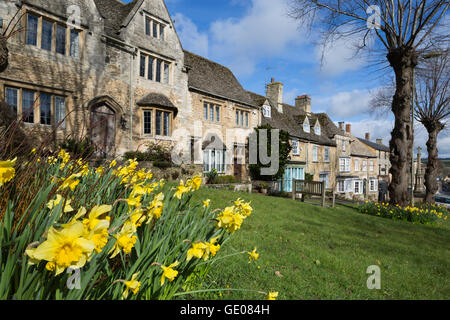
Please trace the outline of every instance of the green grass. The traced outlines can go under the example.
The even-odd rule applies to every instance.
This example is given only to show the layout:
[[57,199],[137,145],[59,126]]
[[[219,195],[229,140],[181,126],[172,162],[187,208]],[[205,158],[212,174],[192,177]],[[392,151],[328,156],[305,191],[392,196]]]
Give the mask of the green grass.
[[[204,288],[225,288],[261,291],[279,291],[279,299],[291,300],[306,299],[450,299],[450,227],[449,223],[432,226],[414,224],[407,222],[390,220],[361,214],[351,207],[339,206],[334,210],[285,199],[269,197],[258,195],[202,188],[194,197],[198,200],[210,198],[214,208],[223,208],[239,197],[251,202],[254,209],[253,215],[246,220],[242,229],[233,236],[231,241],[224,245],[220,253],[222,257],[257,247],[261,258],[256,262],[248,264],[248,255],[237,255],[226,258],[226,263],[214,264]],[[379,265],[381,269],[381,290],[369,290],[366,285],[369,275],[365,272],[370,265]],[[221,299],[261,299],[266,298],[257,292],[224,290]],[[191,296],[196,299],[219,299],[219,292]]]

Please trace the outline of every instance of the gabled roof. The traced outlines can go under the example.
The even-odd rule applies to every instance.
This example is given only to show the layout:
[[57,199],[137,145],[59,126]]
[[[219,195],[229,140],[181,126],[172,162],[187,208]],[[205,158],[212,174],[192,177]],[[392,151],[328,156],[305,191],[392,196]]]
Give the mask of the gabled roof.
[[105,32],[108,36],[117,38],[122,26],[126,26],[129,22],[131,20],[132,16],[142,4],[144,0],[134,0],[130,3],[126,4],[121,1],[117,0],[94,0],[97,7],[101,16],[105,19]]
[[[331,139],[334,137],[334,131],[338,130],[337,128],[329,129],[334,125],[328,117],[321,114],[306,114],[305,112],[298,108],[288,104],[282,104],[283,108],[283,113],[280,113],[276,107],[275,103],[266,97],[257,94],[252,92],[248,92],[258,106],[262,106],[267,101],[269,101],[271,108],[271,117],[269,118],[262,117],[262,124],[270,124],[272,127],[287,131],[291,137],[321,145],[336,146],[336,142]],[[307,115],[311,126],[314,127],[318,119],[321,126],[321,135],[316,135],[312,129],[309,133],[303,131],[303,122],[305,119]]]
[[384,145],[375,143],[376,142],[371,142],[371,141],[360,138],[358,138],[361,142],[374,149],[379,151],[390,152],[390,148]]
[[190,89],[209,95],[239,103],[247,106],[256,108],[257,106],[246,90],[242,86],[238,81],[230,69],[210,60],[187,51],[184,51],[185,55],[185,64],[188,69],[188,84]]

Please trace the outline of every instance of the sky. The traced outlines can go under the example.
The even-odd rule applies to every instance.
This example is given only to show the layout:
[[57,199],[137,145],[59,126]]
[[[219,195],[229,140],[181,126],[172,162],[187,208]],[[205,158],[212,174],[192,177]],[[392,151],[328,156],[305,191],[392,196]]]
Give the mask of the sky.
[[[374,63],[374,57],[363,54],[356,56],[353,43],[361,39],[352,39],[338,40],[324,50],[320,43],[320,36],[314,31],[309,31],[287,15],[286,0],[167,0],[165,1],[184,49],[200,55],[230,68],[245,89],[265,96],[265,86],[272,77],[284,84],[284,102],[294,105],[296,96],[307,94],[312,98],[312,112],[326,112],[335,123],[342,121],[352,124],[352,132],[355,136],[364,138],[366,132],[370,133],[372,142],[380,137],[385,145],[389,145],[390,135],[394,125],[392,113],[382,116],[370,113],[370,105],[371,93],[388,83],[392,71],[386,63]],[[450,157],[450,133],[441,133],[438,140],[439,157]],[[415,147],[422,147],[426,156],[427,131],[419,124],[415,124]]]

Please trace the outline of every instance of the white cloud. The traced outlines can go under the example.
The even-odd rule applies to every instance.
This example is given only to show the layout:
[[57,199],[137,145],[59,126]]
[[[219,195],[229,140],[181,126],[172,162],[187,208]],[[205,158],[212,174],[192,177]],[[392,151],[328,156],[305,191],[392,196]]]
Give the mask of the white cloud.
[[326,97],[322,97],[314,98],[314,108],[318,108],[319,110],[327,112],[331,117],[343,120],[348,120],[356,116],[360,116],[365,113],[369,111],[370,107],[369,103],[371,98],[369,90],[358,90],[354,89],[356,90],[344,92],[340,92],[332,96]]
[[205,57],[207,57],[209,53],[209,43],[208,34],[199,32],[197,26],[187,17],[180,13],[173,14],[173,19],[175,22],[175,26],[178,34],[182,43],[183,48]]
[[211,48],[211,52],[213,56],[225,61],[237,75],[249,75],[253,73],[257,62],[261,59],[277,57],[279,58],[289,50],[293,50],[295,46],[301,43],[304,38],[298,28],[297,22],[287,17],[284,1],[280,0],[276,1],[272,0],[252,0],[252,4],[245,15],[239,19],[233,19],[219,20],[212,23],[210,31],[212,41]]

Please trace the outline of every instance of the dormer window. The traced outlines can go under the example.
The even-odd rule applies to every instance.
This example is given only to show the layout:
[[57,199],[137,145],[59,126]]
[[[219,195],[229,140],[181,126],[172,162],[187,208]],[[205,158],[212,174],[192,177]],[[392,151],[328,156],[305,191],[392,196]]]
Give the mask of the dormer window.
[[310,133],[310,125],[308,117],[306,117],[303,124],[303,131],[307,133]]
[[263,108],[263,113],[264,117],[269,118],[271,118],[271,107],[268,105],[264,105]]
[[165,26],[164,24],[149,17],[145,17],[145,29],[146,35],[150,36],[157,39],[164,40],[165,40]]
[[319,124],[317,123],[314,129],[316,135],[320,136],[321,134],[321,128]]

